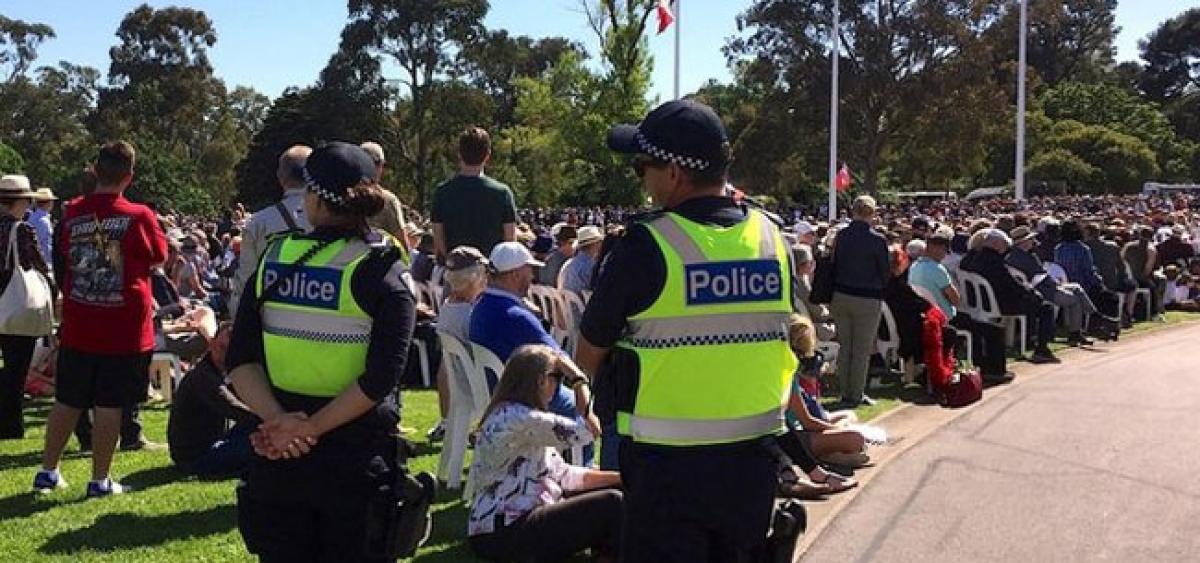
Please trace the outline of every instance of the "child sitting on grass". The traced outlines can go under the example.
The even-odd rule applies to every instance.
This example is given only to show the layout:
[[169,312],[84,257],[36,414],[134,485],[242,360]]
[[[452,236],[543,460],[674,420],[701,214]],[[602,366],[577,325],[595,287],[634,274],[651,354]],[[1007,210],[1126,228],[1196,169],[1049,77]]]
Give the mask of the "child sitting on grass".
[[830,463],[854,467],[865,465],[870,459],[865,453],[866,440],[862,433],[840,425],[856,422],[853,411],[846,411],[830,414],[817,401],[820,385],[818,380],[821,360],[815,349],[815,330],[810,320],[802,316],[793,314],[789,324],[789,340],[793,351],[799,360],[800,366],[794,378],[787,414],[789,426],[798,432],[802,440],[807,442],[810,450],[819,458]]

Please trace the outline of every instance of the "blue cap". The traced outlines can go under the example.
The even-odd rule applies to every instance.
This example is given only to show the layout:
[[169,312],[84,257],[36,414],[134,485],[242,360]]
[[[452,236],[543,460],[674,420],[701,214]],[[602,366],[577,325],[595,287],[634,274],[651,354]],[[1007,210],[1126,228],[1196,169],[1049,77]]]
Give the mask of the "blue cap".
[[374,179],[375,165],[373,160],[367,152],[357,145],[336,141],[319,146],[308,156],[304,168],[304,178],[308,189],[333,205],[344,206],[347,189]]
[[699,171],[707,171],[714,168],[723,169],[729,166],[728,149],[728,137],[724,126],[717,114],[708,106],[692,100],[677,100],[662,104],[651,112],[637,125],[619,125],[611,129],[608,138],[608,146],[615,151],[628,154],[645,154],[663,162],[672,162],[684,168]]

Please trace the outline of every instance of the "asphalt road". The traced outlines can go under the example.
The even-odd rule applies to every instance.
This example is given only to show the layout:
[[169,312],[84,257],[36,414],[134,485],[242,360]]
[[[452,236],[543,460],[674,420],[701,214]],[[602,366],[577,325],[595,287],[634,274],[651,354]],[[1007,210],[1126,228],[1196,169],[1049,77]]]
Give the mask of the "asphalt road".
[[894,561],[938,562],[1200,561],[1200,366],[1200,324],[1145,335],[1107,349],[1078,352],[1066,362],[1007,390],[939,429],[891,461],[826,528],[800,560],[815,562]]

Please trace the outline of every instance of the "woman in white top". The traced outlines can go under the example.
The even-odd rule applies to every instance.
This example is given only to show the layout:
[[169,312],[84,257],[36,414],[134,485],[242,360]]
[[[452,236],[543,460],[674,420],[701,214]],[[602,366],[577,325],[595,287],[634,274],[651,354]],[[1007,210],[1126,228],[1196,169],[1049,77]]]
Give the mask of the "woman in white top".
[[562,381],[575,390],[577,401],[587,401],[587,378],[555,350],[543,345],[521,346],[510,359],[481,421],[471,472],[473,490],[468,527],[469,544],[476,554],[489,560],[550,561],[565,559],[590,547],[597,561],[614,561],[617,554],[623,501],[619,473],[568,465],[557,451],[593,442],[600,427],[593,414],[570,419],[546,411],[546,406]]

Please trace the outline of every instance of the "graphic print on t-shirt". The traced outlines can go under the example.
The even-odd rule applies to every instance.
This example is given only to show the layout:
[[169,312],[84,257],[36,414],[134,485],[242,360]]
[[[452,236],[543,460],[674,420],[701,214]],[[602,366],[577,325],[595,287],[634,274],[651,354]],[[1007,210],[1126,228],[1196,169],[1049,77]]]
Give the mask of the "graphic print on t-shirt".
[[116,216],[99,220],[94,213],[72,219],[67,226],[69,241],[69,266],[71,273],[71,283],[67,295],[74,301],[90,305],[119,307],[124,306],[123,283],[124,258],[122,252],[122,241],[132,222],[132,216]]

